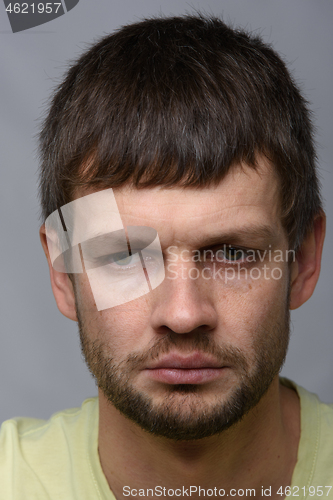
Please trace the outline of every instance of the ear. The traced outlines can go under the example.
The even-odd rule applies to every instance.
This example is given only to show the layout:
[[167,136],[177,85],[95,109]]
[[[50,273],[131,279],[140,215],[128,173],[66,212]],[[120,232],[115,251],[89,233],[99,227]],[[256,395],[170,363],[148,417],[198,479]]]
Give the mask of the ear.
[[58,308],[63,315],[76,322],[77,320],[74,291],[72,283],[68,276],[68,274],[55,271],[52,265],[48,248],[46,234],[45,225],[43,224],[40,229],[40,239],[48,262],[51,284],[53,292]]
[[296,255],[295,261],[291,265],[291,285],[290,310],[296,309],[308,300],[313,293],[319,277],[320,272],[322,252],[326,228],[326,216],[322,211],[314,220],[312,229],[305,238],[299,250]]

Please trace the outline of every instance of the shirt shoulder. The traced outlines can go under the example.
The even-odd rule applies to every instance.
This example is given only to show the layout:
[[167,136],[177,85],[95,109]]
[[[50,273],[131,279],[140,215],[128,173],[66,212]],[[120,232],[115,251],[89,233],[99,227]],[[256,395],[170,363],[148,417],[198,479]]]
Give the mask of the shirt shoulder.
[[91,469],[89,454],[92,446],[97,448],[98,414],[98,398],[93,398],[85,400],[81,408],[75,408],[62,411],[55,414],[47,421],[38,419],[26,418],[16,418],[5,421],[2,425],[0,432],[0,499],[8,500],[47,499],[60,498],[64,500],[78,498],[98,498],[94,478]]
[[296,390],[300,398],[301,414],[301,433],[297,461],[292,480],[292,485],[295,490],[299,487],[299,493],[301,497],[308,499],[315,497],[321,496],[327,500],[333,500],[333,404],[327,404],[320,401],[317,395],[286,379],[281,379],[282,383]]

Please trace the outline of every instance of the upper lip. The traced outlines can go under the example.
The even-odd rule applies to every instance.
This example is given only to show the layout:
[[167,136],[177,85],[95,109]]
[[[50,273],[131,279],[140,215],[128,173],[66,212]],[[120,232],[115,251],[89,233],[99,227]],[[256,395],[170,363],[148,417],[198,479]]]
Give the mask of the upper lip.
[[176,353],[172,353],[158,360],[146,368],[151,369],[169,368],[188,369],[211,368],[221,368],[224,366],[215,359],[208,355],[201,353],[194,353],[190,355],[181,355]]

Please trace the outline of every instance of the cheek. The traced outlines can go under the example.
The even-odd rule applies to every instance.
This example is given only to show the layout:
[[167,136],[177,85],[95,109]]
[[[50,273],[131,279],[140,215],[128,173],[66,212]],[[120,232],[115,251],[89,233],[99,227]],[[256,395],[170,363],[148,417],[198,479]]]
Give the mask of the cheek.
[[77,305],[82,316],[89,316],[89,317],[93,314],[97,312],[97,308],[91,289],[87,275],[85,274],[75,274],[75,292]]
[[149,310],[145,300],[141,298],[122,305],[106,310],[99,313],[98,321],[100,332],[103,336],[104,340],[107,344],[111,345],[120,350],[128,352],[139,351],[141,346],[148,344],[150,338],[145,338],[149,328]]
[[219,317],[219,333],[221,340],[229,343],[242,349],[247,348],[251,348],[256,337],[265,330],[271,331],[277,323],[283,323],[285,319],[288,293],[288,274],[284,270],[280,279],[247,279],[239,280],[227,286],[222,285],[215,293],[215,302]]
[[97,340],[113,350],[126,353],[133,351],[138,350],[143,341],[144,332],[147,332],[149,323],[149,310],[147,295],[124,304],[100,311],[98,311],[92,294],[87,276],[81,275],[76,288],[80,319],[83,319],[85,332],[91,341]]

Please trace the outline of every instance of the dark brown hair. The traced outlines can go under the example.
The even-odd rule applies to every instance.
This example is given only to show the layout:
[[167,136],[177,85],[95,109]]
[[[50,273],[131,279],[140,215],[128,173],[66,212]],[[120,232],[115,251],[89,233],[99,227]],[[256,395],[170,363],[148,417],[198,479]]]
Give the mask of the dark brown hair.
[[161,185],[202,187],[219,183],[234,163],[242,161],[255,168],[257,155],[263,154],[271,160],[280,177],[283,224],[288,234],[290,247],[297,248],[321,208],[315,161],[313,133],[307,105],[280,56],[258,37],[241,30],[230,28],[216,17],[192,16],[149,19],[123,27],[95,44],[71,66],[64,81],[56,90],[40,136],[40,153],[41,163],[40,194],[43,218],[70,201],[77,187],[117,187],[130,182],[137,188]]

